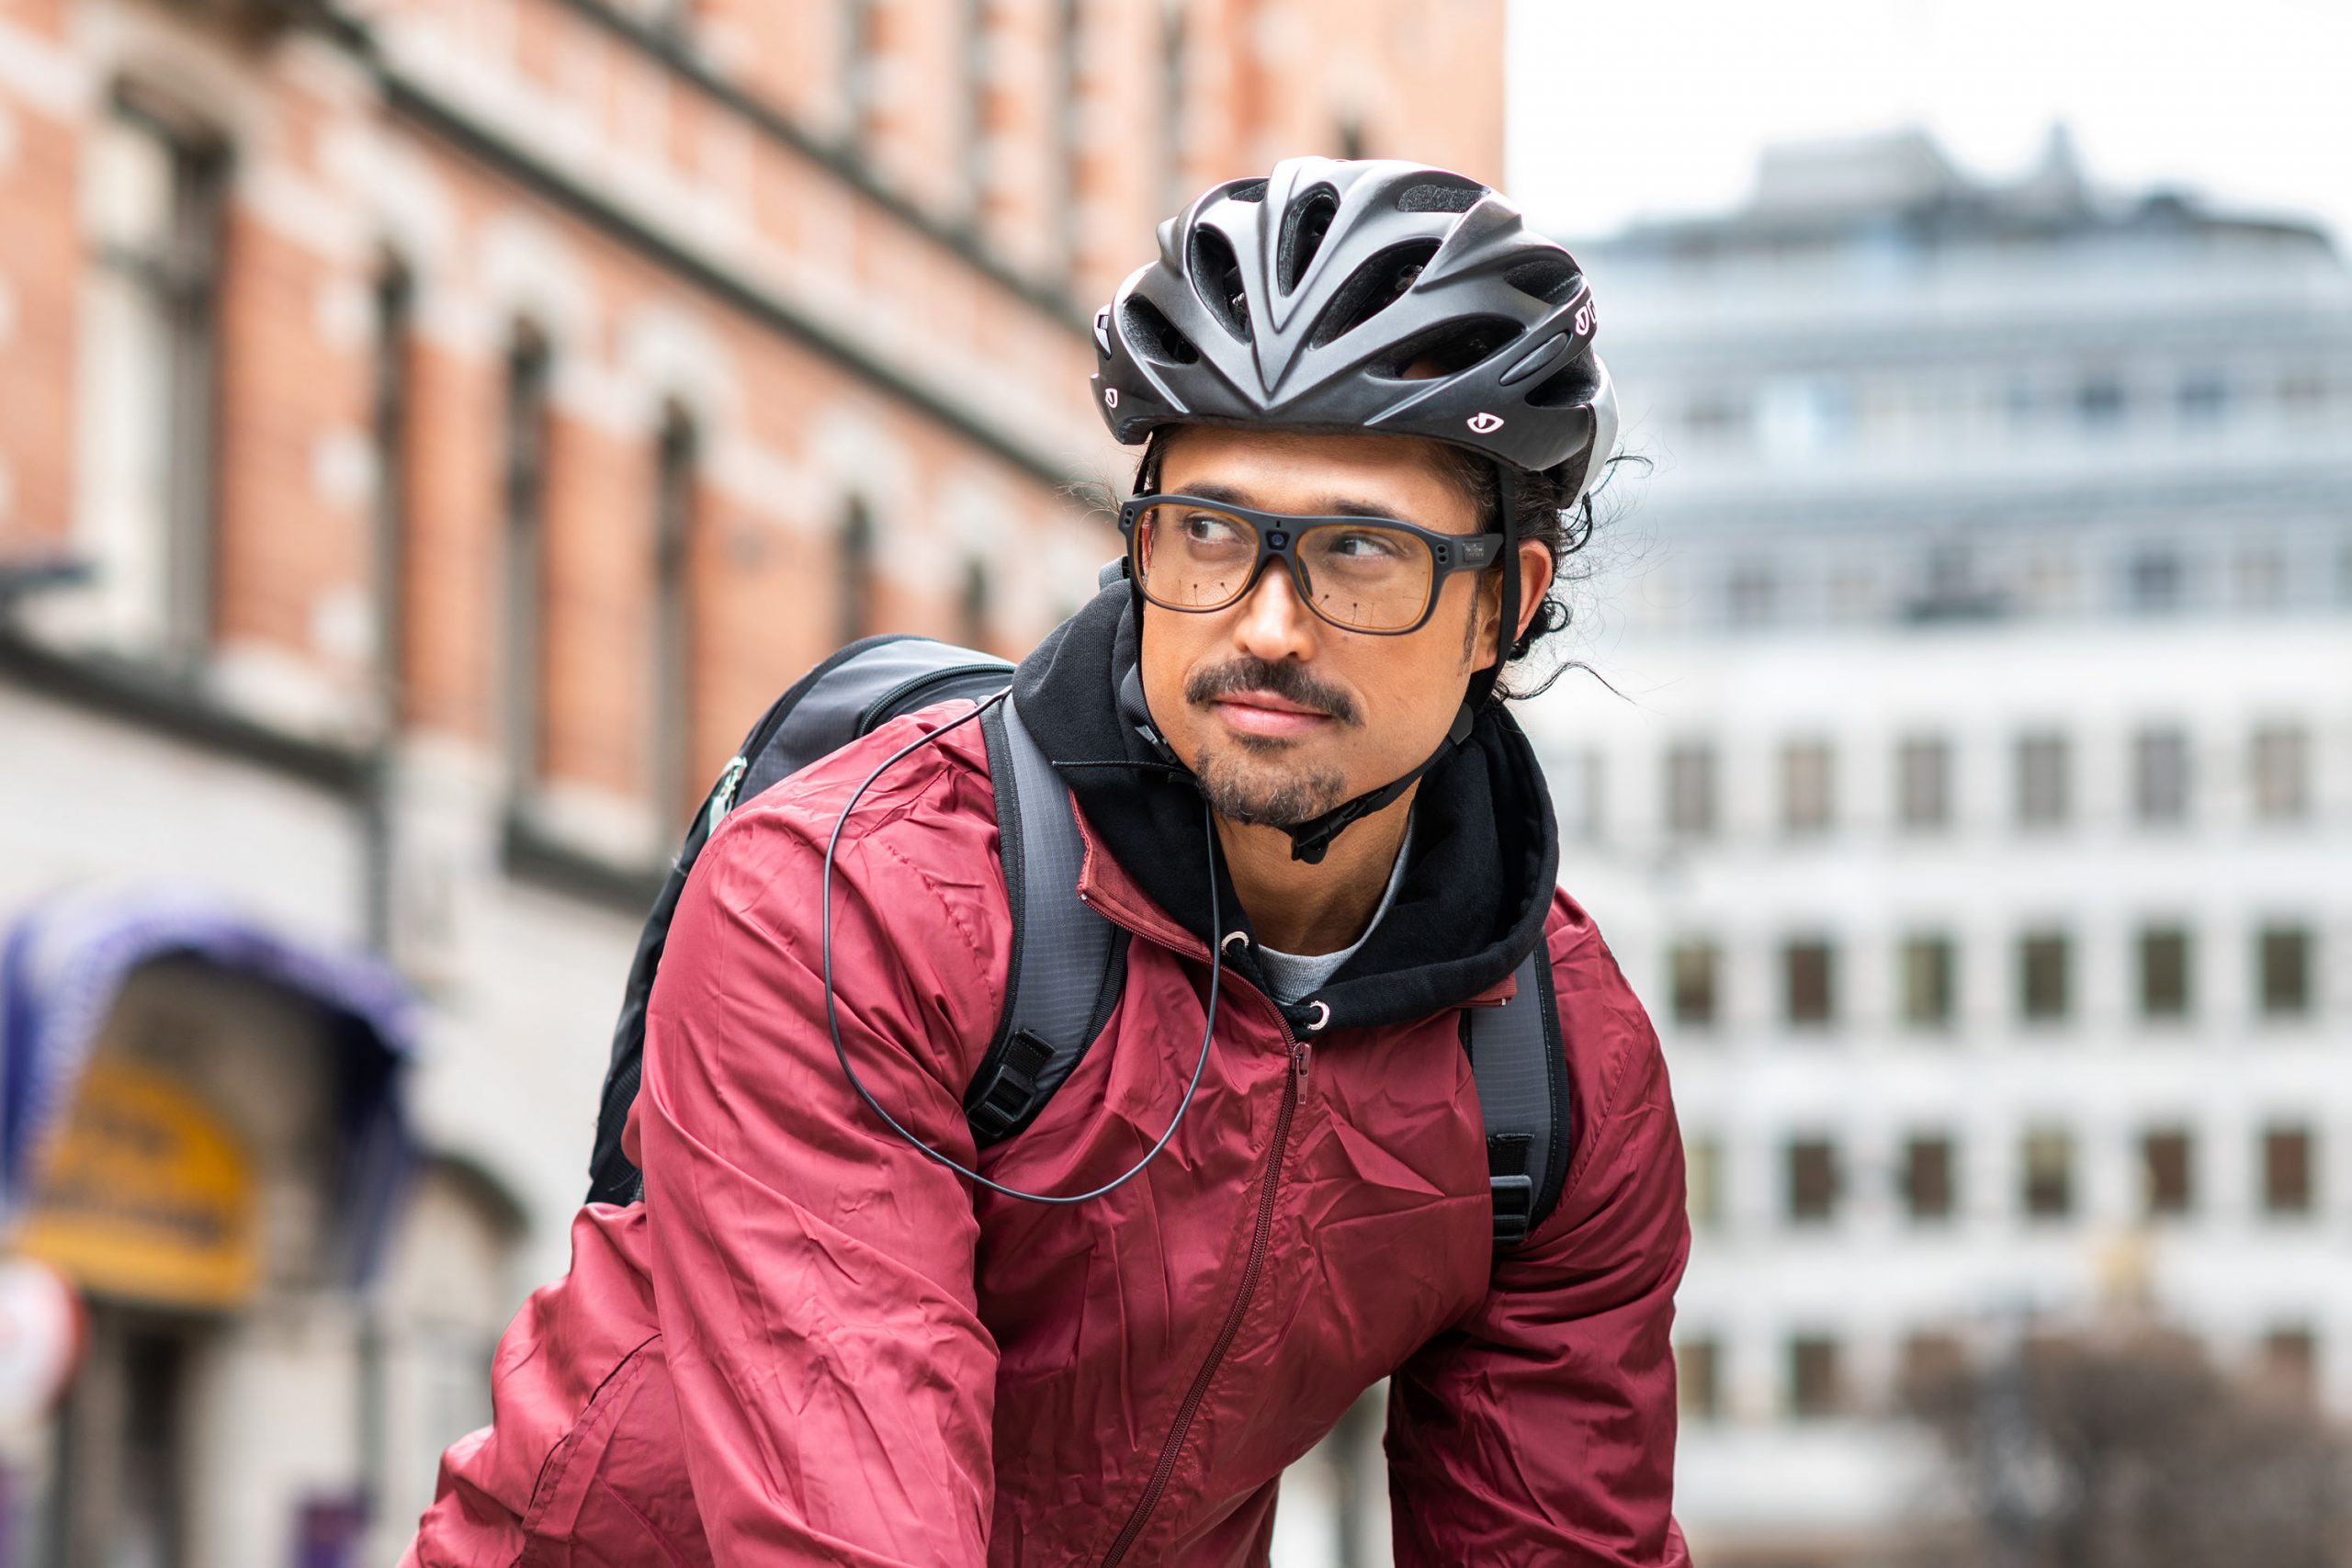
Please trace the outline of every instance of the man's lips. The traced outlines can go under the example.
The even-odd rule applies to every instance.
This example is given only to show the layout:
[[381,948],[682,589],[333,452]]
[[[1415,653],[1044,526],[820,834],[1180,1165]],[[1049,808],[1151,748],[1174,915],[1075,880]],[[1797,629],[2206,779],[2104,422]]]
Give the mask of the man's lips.
[[1213,707],[1227,725],[1240,733],[1274,738],[1298,736],[1332,721],[1329,715],[1268,694],[1252,692],[1234,694],[1215,700]]

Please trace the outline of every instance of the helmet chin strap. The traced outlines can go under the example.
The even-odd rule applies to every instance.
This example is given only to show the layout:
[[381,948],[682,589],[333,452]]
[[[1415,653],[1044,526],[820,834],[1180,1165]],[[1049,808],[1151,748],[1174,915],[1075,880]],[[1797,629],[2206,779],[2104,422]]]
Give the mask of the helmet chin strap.
[[[1385,785],[1351,799],[1304,823],[1281,829],[1291,838],[1293,860],[1319,865],[1332,841],[1350,825],[1389,806],[1472,735],[1478,711],[1487,704],[1509,658],[1517,627],[1520,598],[1515,473],[1509,462],[1495,461],[1498,502],[1504,542],[1501,599],[1496,664],[1473,673],[1463,701],[1440,747],[1418,766]],[[1127,670],[1118,687],[1120,706],[1131,726],[1172,763],[1182,766],[1152,721],[1142,693],[1139,668]],[[1142,604],[1140,586],[1130,582],[1139,617]]]

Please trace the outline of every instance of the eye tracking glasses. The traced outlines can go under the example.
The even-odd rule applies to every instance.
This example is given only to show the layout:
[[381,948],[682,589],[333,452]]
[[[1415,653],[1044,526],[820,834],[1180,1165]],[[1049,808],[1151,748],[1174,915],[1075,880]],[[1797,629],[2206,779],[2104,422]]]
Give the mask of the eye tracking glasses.
[[1403,635],[1419,629],[1430,617],[1444,581],[1455,572],[1486,570],[1497,564],[1505,540],[1501,534],[1452,535],[1385,519],[1287,515],[1180,495],[1153,493],[1132,498],[1122,505],[1119,520],[1134,577],[1147,601],[1164,609],[1204,614],[1230,607],[1251,591],[1271,558],[1283,560],[1302,600],[1318,617],[1341,629],[1373,635]]

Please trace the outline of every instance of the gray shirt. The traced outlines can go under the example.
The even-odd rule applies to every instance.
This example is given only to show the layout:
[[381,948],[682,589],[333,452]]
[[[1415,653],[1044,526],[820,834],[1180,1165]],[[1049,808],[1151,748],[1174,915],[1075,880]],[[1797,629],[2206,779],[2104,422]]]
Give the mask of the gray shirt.
[[1409,818],[1384,896],[1363,932],[1349,946],[1329,953],[1309,955],[1290,954],[1262,945],[1258,948],[1258,961],[1274,1000],[1284,1005],[1298,1003],[1321,987],[1363,945],[1392,905],[1405,874],[1412,833]]

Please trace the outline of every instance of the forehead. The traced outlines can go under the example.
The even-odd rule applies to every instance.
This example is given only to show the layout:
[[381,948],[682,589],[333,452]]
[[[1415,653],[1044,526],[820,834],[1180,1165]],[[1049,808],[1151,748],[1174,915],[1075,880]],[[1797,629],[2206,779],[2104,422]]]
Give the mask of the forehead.
[[1473,504],[1436,444],[1419,437],[1234,430],[1193,425],[1171,432],[1163,450],[1156,488],[1177,493],[1214,486],[1220,499],[1267,511],[1310,514],[1387,515],[1445,532],[1472,533],[1476,522]]

